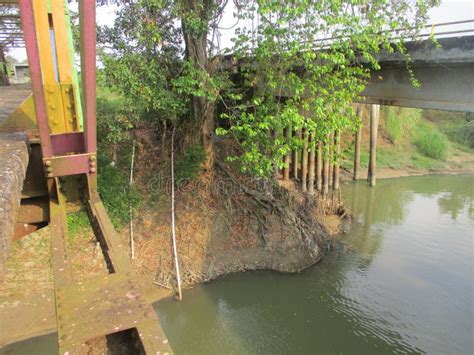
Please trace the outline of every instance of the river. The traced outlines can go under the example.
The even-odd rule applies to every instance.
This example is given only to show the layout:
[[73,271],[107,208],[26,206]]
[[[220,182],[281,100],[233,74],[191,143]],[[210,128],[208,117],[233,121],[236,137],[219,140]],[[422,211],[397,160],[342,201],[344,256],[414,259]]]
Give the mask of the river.
[[[164,329],[175,352],[179,354],[337,354],[424,353],[473,354],[474,266],[474,176],[427,176],[379,180],[376,188],[368,188],[365,182],[343,185],[343,195],[354,215],[345,235],[319,264],[297,275],[285,275],[268,272],[253,272],[230,275],[214,282],[185,291],[183,303],[168,298],[155,304]],[[3,350],[10,354],[25,354],[28,346],[37,350],[52,344],[49,336],[12,345]]]

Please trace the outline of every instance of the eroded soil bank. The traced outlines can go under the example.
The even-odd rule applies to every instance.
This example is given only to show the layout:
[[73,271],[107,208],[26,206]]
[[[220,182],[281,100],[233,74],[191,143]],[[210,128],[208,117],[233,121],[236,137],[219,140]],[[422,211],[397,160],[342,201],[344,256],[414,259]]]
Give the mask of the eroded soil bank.
[[[228,166],[221,164],[221,168],[215,171],[213,176],[203,176],[197,183],[180,186],[177,197],[177,238],[182,277],[185,287],[190,287],[194,284],[211,281],[223,275],[236,272],[261,269],[292,273],[300,271],[318,262],[330,248],[331,237],[329,231],[338,232],[339,216],[325,217],[329,213],[340,213],[344,209],[337,202],[304,195],[277,185],[270,187],[253,185],[245,181]],[[14,243],[7,265],[4,281],[0,288],[0,317],[2,324],[0,346],[31,337],[54,332],[56,327],[53,288],[49,249],[50,243],[49,228],[40,231]],[[159,190],[160,197],[148,205],[134,221],[135,231],[135,259],[131,262],[142,281],[146,296],[151,303],[171,295],[175,277],[171,256],[170,233],[170,200],[165,187],[151,187]],[[90,229],[69,236],[68,244],[76,279],[81,280],[107,273],[100,251]],[[128,229],[125,225],[120,234],[124,245],[128,246]]]

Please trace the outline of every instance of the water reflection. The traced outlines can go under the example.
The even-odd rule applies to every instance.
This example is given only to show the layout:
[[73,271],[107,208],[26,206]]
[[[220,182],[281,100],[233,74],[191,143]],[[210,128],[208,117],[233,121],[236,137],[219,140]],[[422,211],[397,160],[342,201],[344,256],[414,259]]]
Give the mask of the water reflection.
[[[340,353],[378,354],[383,352],[398,353],[471,353],[473,349],[472,340],[473,298],[472,207],[472,176],[440,176],[382,180],[374,190],[361,183],[345,186],[344,193],[355,217],[347,237],[317,266],[298,275],[281,275],[265,272],[233,275],[216,282],[187,291],[185,303],[179,304],[169,299],[159,303],[157,307],[163,319],[163,325],[176,352],[194,354],[289,353],[308,354],[318,352],[331,354]],[[185,327],[179,320],[184,317],[188,320]]]

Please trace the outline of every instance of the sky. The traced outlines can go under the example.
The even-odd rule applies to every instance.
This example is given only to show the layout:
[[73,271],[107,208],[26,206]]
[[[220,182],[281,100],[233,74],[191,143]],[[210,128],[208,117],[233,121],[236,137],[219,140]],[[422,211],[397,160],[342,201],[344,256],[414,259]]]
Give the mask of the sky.
[[[429,15],[430,19],[427,23],[432,24],[474,19],[474,0],[442,0],[440,7],[431,9]],[[101,25],[113,25],[115,16],[114,14],[115,6],[103,6],[97,8],[97,22]],[[229,5],[225,11],[220,26],[222,28],[231,28],[237,22],[233,15],[234,10],[232,1],[229,1]],[[231,39],[234,33],[232,29],[220,31],[220,48],[232,45],[230,39]],[[464,29],[474,29],[474,23],[460,25],[453,25],[444,27],[440,27],[438,31],[448,31]],[[21,48],[11,50],[10,54],[20,61],[26,60],[26,51]],[[77,8],[77,4],[72,6]]]

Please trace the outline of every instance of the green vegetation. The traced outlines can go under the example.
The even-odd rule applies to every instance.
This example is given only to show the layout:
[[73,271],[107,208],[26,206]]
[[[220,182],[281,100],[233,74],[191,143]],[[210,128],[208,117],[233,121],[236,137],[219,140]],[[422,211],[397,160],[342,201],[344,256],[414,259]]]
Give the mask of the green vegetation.
[[448,154],[448,146],[449,146],[447,137],[443,134],[439,132],[436,128],[428,124],[424,123],[419,125],[416,129],[415,134],[414,141],[420,152],[425,155],[434,159],[446,161]]
[[84,210],[83,212],[71,213],[67,215],[68,236],[69,238],[73,238],[78,235],[82,234],[82,233],[90,228],[89,220],[86,212]]
[[403,140],[403,138],[408,137],[412,134],[413,129],[421,119],[421,115],[422,111],[418,109],[405,109],[393,107],[384,107],[383,111],[385,115],[385,132],[389,138],[394,144],[399,145]]
[[202,146],[198,145],[192,145],[186,149],[182,158],[176,161],[175,169],[176,173],[176,182],[179,183],[185,181],[191,181],[197,178],[199,174],[202,170],[202,165],[206,157],[205,152]]
[[441,125],[441,131],[452,141],[460,144],[460,145],[474,149],[474,115],[470,113],[464,114],[458,114],[457,117],[453,117],[449,120],[445,120]]

